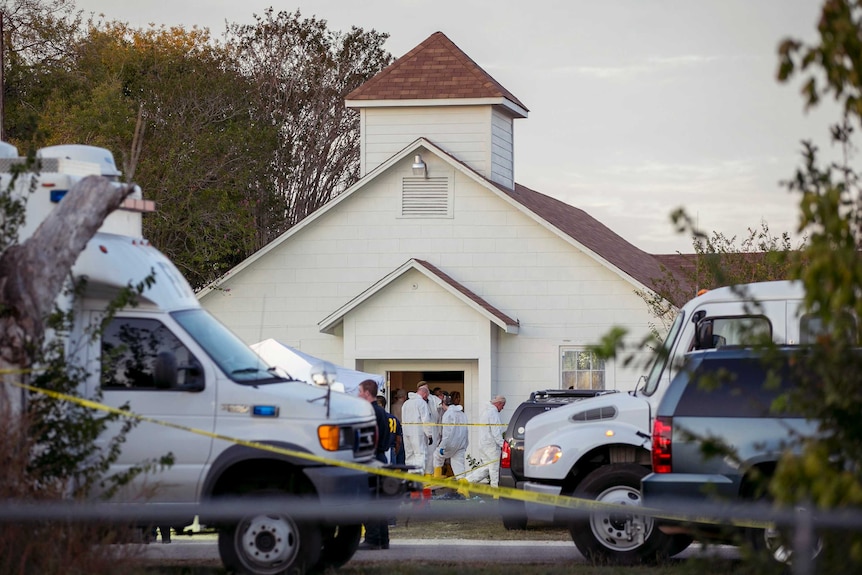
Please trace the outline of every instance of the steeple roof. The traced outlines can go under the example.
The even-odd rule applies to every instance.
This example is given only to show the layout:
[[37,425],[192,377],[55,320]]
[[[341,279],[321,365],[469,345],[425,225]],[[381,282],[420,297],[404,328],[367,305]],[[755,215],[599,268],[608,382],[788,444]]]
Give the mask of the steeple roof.
[[486,72],[459,48],[444,34],[438,31],[355,90],[346,97],[347,101],[376,100],[423,100],[446,99],[505,99],[527,112],[527,108],[510,92]]

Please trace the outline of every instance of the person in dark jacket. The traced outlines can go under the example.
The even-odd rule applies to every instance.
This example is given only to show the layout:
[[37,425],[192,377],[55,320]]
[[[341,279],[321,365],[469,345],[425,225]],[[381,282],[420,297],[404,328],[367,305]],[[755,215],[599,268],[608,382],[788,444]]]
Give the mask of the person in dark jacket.
[[[372,380],[364,380],[359,385],[358,391],[359,397],[371,403],[375,413],[378,440],[375,449],[375,457],[379,462],[387,463],[386,453],[391,443],[391,435],[389,429],[389,414],[376,402],[378,387],[376,382]],[[388,520],[379,520],[375,519],[365,524],[365,539],[358,549],[389,549],[389,537]]]
[[[390,435],[391,439],[390,444],[390,448],[388,452],[388,463],[395,464],[405,465],[405,459],[403,441],[403,432],[401,424],[399,420],[392,412],[388,413]],[[386,409],[387,401],[384,395],[378,395],[376,399],[381,408]]]

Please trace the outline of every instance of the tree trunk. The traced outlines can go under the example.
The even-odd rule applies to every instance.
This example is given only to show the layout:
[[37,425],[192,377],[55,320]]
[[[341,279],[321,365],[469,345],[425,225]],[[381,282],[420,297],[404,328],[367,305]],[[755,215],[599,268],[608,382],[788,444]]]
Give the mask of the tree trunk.
[[[4,382],[21,380],[19,374],[30,367],[35,351],[40,348],[44,334],[44,323],[75,261],[111,211],[117,208],[132,190],[132,186],[117,186],[102,176],[88,176],[74,185],[28,240],[21,244],[10,247],[0,257],[0,374]],[[4,384],[4,395],[16,396],[12,389]]]

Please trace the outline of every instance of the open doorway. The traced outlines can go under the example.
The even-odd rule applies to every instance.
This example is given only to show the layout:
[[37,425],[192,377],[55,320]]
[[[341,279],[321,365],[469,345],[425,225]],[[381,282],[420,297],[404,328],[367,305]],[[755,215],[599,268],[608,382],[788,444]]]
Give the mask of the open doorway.
[[425,381],[432,393],[437,387],[452,396],[454,404],[463,405],[464,399],[465,375],[464,371],[388,371],[387,377],[389,397],[388,401],[394,415],[400,419],[400,406],[407,397],[408,392],[415,392],[420,381]]

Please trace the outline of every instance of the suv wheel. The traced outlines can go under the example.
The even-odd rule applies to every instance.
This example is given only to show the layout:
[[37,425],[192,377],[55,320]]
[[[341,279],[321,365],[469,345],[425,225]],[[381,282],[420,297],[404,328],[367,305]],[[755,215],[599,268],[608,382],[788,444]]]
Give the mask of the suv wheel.
[[503,498],[499,498],[499,507],[501,514],[504,527],[508,530],[525,530],[527,525],[527,520],[525,505],[523,501],[509,499]]
[[647,468],[637,464],[613,464],[600,467],[587,476],[578,487],[574,495],[604,503],[631,506],[632,512],[594,511],[586,518],[571,522],[569,526],[572,538],[579,551],[587,558],[601,563],[630,564],[654,561],[668,554],[672,539],[655,528],[653,518],[638,513],[636,508],[642,505],[640,481],[648,472]]

